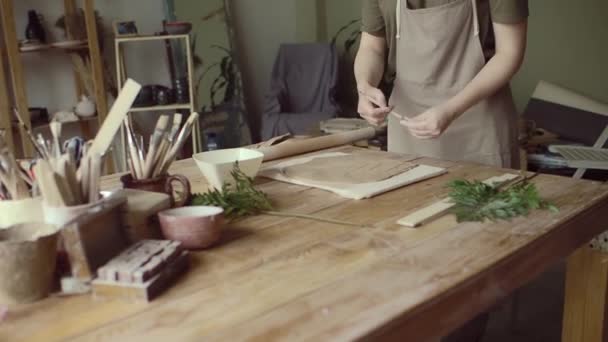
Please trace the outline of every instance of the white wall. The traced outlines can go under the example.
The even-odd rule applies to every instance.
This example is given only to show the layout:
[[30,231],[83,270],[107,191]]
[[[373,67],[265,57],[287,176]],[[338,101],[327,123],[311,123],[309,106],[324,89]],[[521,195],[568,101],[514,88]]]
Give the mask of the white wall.
[[[76,102],[75,85],[69,57],[62,52],[23,53],[23,60],[29,105],[33,107],[47,107],[51,114],[59,110],[70,110]],[[136,20],[139,32],[151,34],[161,29],[163,16],[162,9],[162,0],[131,0],[127,1],[105,0],[96,0],[96,8],[103,19],[106,28],[105,35],[106,62],[114,76],[115,66],[113,57],[112,22],[116,20]],[[168,83],[169,79],[164,49],[159,43],[148,43],[126,49],[126,60],[128,71],[133,78],[145,84],[150,83]],[[32,8],[44,16],[47,33],[52,41],[63,39],[61,30],[54,28],[55,21],[63,14],[63,1],[33,0],[14,1],[17,32],[20,39],[25,37],[25,28],[27,24],[27,11]]]

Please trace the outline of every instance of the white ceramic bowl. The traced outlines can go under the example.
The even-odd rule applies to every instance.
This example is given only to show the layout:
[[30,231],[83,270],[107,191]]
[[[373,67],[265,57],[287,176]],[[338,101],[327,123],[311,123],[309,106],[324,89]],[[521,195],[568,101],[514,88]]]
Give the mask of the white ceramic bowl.
[[240,170],[249,177],[255,178],[261,166],[264,157],[263,153],[255,150],[242,148],[229,149],[210,151],[192,155],[195,162],[212,187],[220,190],[225,182],[233,183],[234,179],[231,175],[235,162],[238,162]]

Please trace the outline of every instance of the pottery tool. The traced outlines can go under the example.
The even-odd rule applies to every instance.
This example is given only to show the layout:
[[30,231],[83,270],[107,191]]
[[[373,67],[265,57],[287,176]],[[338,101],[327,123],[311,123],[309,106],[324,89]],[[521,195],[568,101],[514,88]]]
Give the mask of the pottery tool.
[[95,297],[112,299],[116,298],[129,300],[150,301],[166,289],[177,276],[185,271],[189,264],[189,253],[183,250],[180,242],[157,240],[144,240],[135,244],[110,261],[98,270],[98,278],[92,282],[93,293]]
[[[412,213],[407,216],[400,219],[397,223],[400,225],[411,228],[415,228],[434,220],[446,214],[454,205],[448,197],[431,205],[427,206]],[[500,186],[520,178],[520,176],[515,174],[505,174],[505,175],[490,178],[484,181],[484,183],[494,186]]]
[[66,201],[58,183],[56,175],[48,161],[44,160],[39,160],[39,161],[34,168],[35,175],[42,194],[46,203],[50,205],[59,207],[66,205]]
[[282,158],[305,153],[353,143],[358,141],[370,139],[376,136],[377,130],[371,126],[367,128],[346,132],[328,135],[319,137],[304,139],[288,140],[282,143],[272,146],[262,147],[257,150],[264,154],[264,161],[269,161]]
[[144,163],[143,155],[137,144],[134,135],[130,122],[127,117],[124,122],[127,138],[127,143],[129,148],[130,158],[131,167],[132,173],[135,179],[143,179],[143,161]]
[[198,123],[199,114],[195,112],[190,115],[188,119],[182,128],[180,132],[167,153],[160,170],[160,174],[166,173],[173,162],[177,156],[177,155],[185,143],[188,137],[192,133],[193,125]]
[[2,197],[5,199],[23,199],[31,197],[28,184],[32,183],[27,172],[23,171],[3,138],[0,138],[0,188],[4,188]]
[[119,94],[110,111],[105,119],[94,140],[90,149],[90,152],[98,154],[102,156],[106,153],[113,141],[115,136],[120,128],[132,105],[141,89],[141,85],[131,79],[128,79]]
[[62,124],[58,121],[55,120],[51,121],[49,125],[50,129],[53,139],[53,143],[52,150],[53,158],[58,159],[59,159],[62,152],[61,150],[60,139],[62,127]]
[[20,126],[26,133],[30,141],[39,155],[43,158],[48,158],[48,154],[45,153],[32,133],[32,132],[25,123],[21,117],[17,109],[15,108],[14,107],[13,111],[17,119]]
[[[365,92],[361,91],[357,91],[363,96],[364,96],[371,102],[378,107],[384,107],[384,106],[375,100],[376,99],[368,95]],[[401,121],[402,120],[407,120],[409,119],[405,116],[398,113],[393,110],[389,113]]]
[[88,187],[89,185],[88,198],[88,203],[92,203],[96,202],[99,198],[100,182],[101,169],[102,165],[101,159],[102,159],[100,155],[94,152],[91,157],[90,165],[89,178]]
[[144,164],[143,173],[144,178],[149,178],[153,176],[154,167],[155,167],[154,163],[158,158],[159,148],[161,144],[166,133],[166,130],[168,125],[169,117],[165,115],[163,115],[158,119],[155,130],[150,139],[149,150]]

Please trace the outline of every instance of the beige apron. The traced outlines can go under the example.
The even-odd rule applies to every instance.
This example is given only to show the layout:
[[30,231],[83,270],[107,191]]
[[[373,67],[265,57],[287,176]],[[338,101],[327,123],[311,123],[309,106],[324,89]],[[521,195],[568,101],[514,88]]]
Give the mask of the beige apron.
[[[397,17],[397,73],[390,102],[400,114],[412,117],[420,114],[432,107],[444,103],[464,88],[485,66],[485,60],[479,36],[476,0],[456,0],[440,6],[415,10],[408,8],[406,1],[398,0]],[[456,119],[438,139],[424,140],[413,137],[405,127],[393,116],[389,116],[388,139],[388,149],[392,152],[412,154],[448,160],[459,160],[476,162],[501,167],[517,167],[517,114],[509,86],[482,101]]]

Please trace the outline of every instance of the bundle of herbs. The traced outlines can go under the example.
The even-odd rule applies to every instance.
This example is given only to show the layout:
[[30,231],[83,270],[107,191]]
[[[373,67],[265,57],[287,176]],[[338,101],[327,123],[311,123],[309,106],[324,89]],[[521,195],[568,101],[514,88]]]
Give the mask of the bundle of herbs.
[[458,222],[481,222],[487,219],[492,221],[503,220],[508,220],[520,216],[526,216],[533,210],[541,209],[556,212],[558,211],[557,207],[541,198],[535,185],[525,180],[503,189],[497,186],[489,185],[479,181],[455,180],[448,184],[450,190],[449,197],[455,205],[452,209],[452,213],[456,215]]
[[235,184],[225,183],[221,190],[214,189],[202,194],[196,194],[192,201],[192,205],[215,206],[222,207],[227,218],[231,219],[235,219],[258,214],[263,212],[272,210],[272,205],[267,195],[263,192],[255,189],[253,179],[241,171],[237,162],[231,172]]

